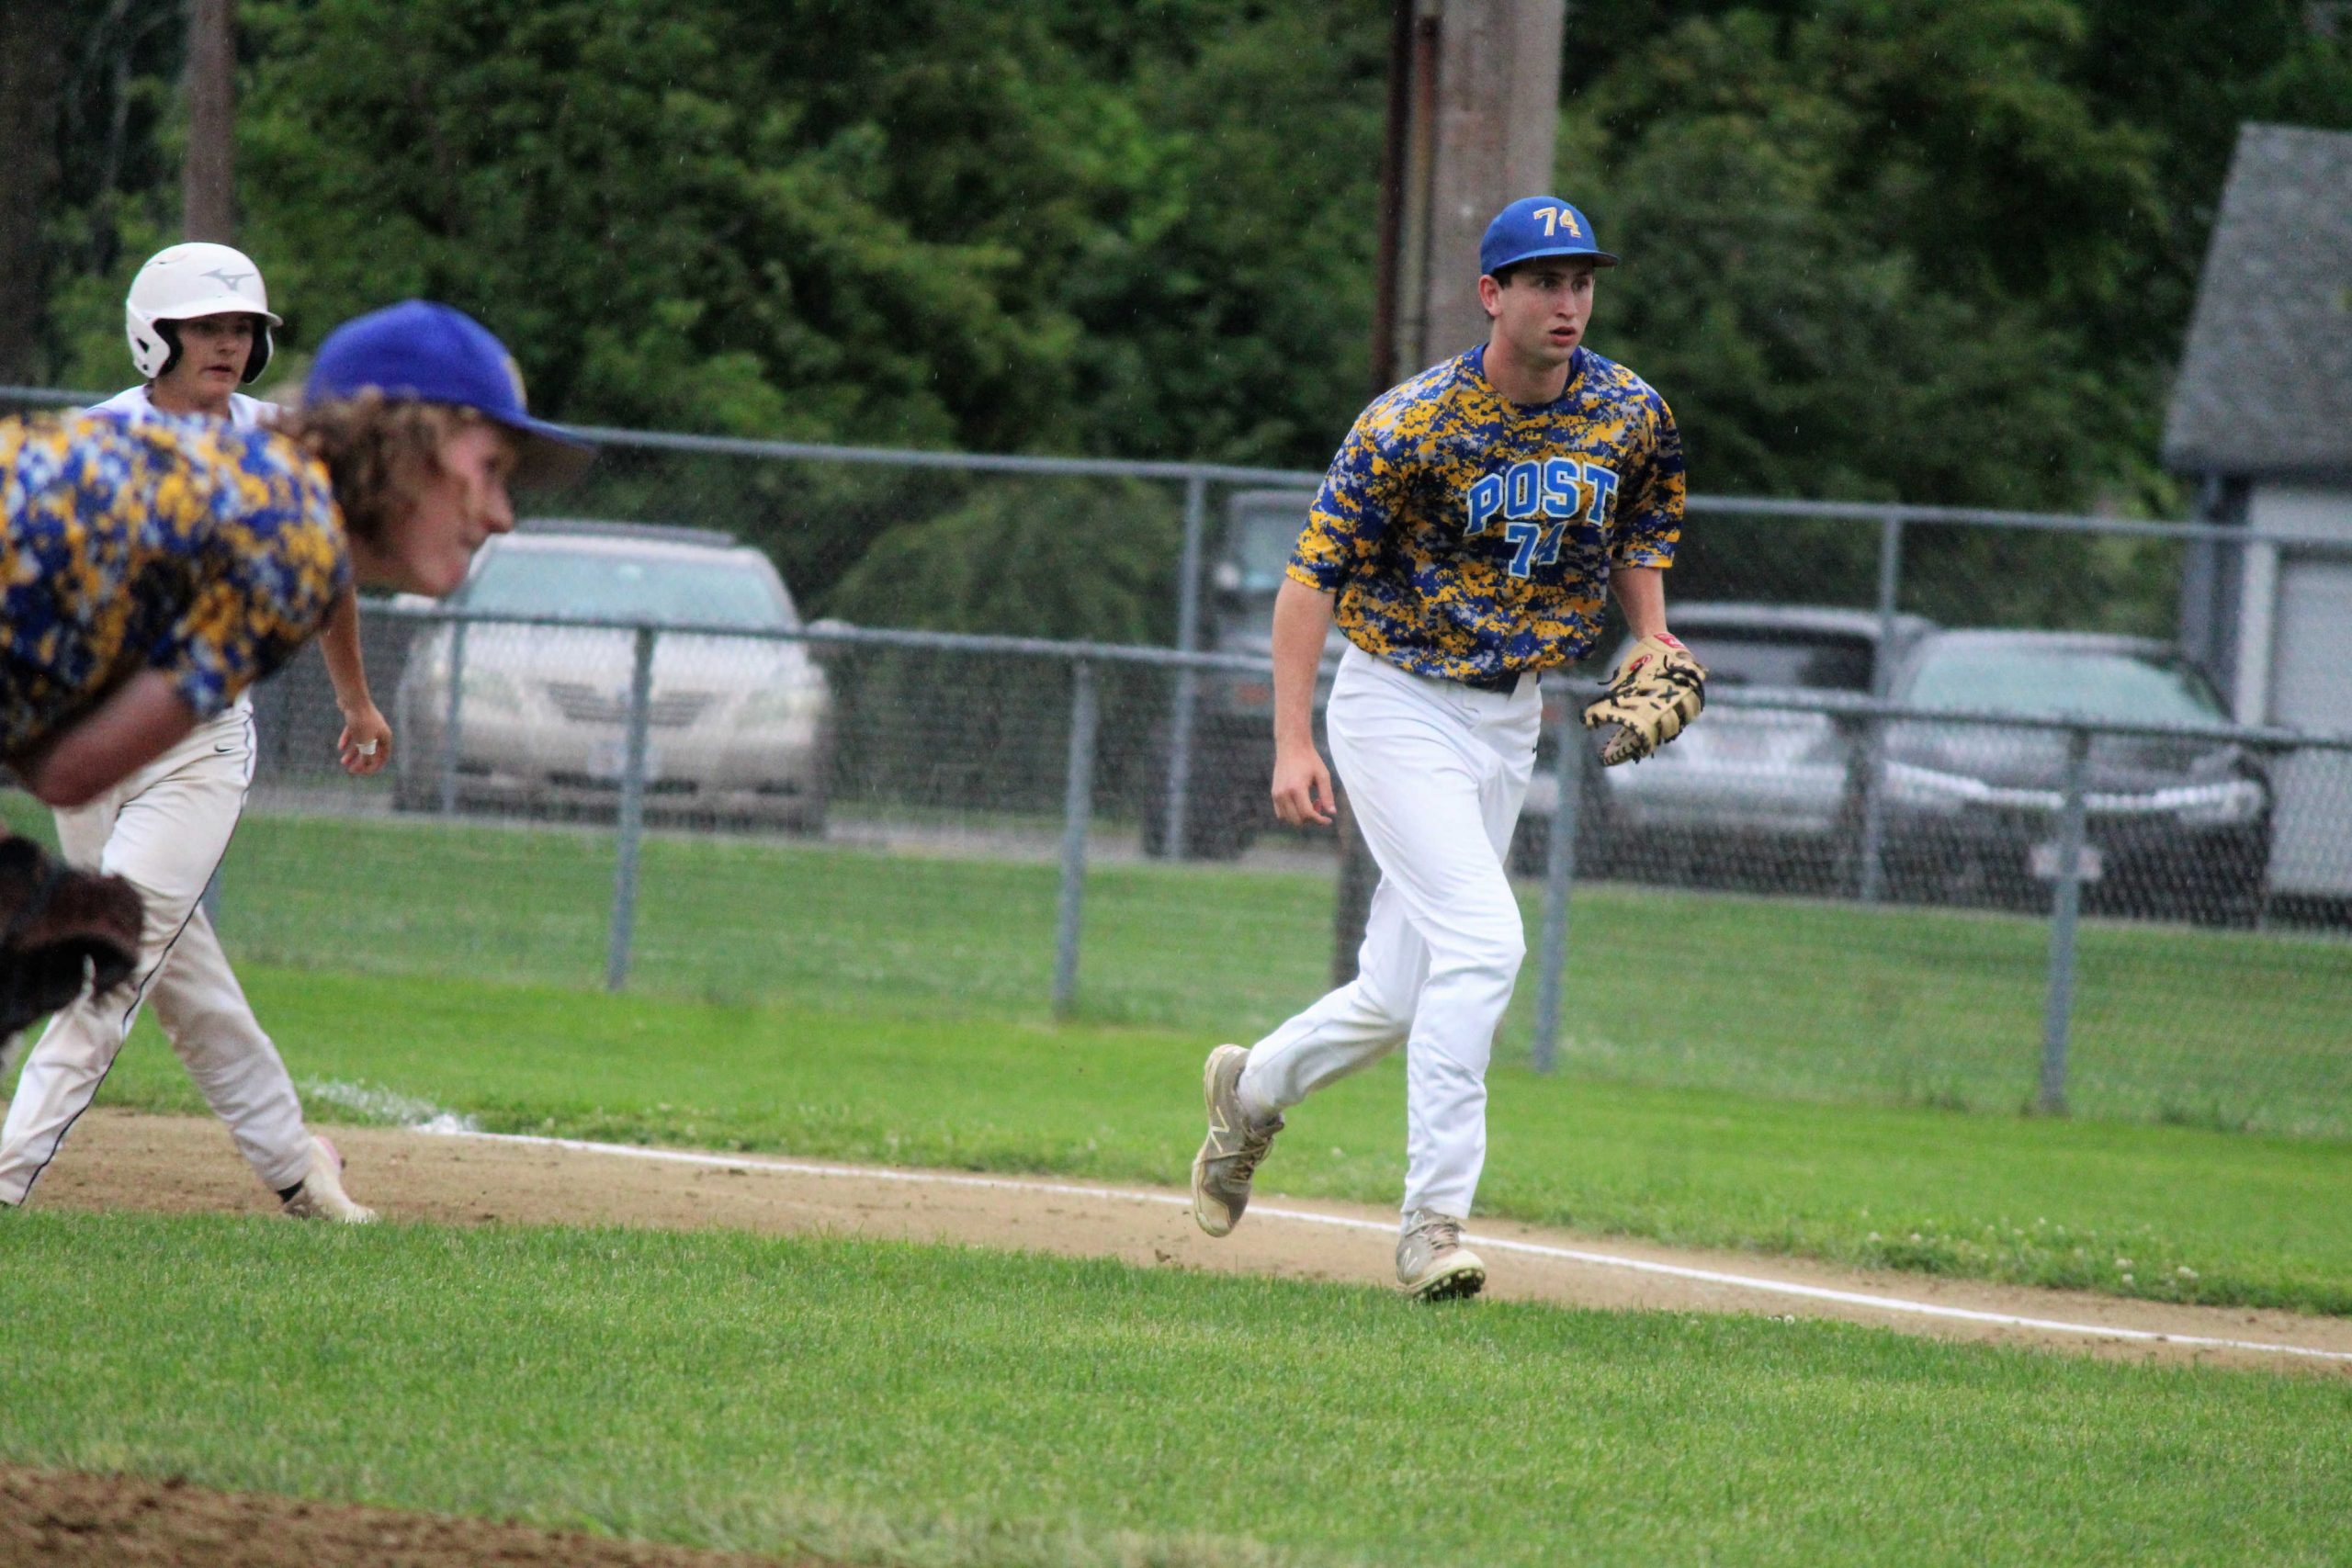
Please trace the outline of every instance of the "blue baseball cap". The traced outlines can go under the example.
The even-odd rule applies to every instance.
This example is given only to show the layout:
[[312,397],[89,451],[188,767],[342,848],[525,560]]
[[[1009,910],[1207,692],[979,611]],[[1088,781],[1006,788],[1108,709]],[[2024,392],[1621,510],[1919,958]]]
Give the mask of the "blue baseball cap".
[[529,415],[520,367],[497,337],[472,317],[450,306],[423,299],[410,299],[352,319],[334,329],[320,346],[305,385],[306,401],[347,398],[372,388],[391,400],[439,402],[475,410],[519,435],[523,451],[514,478],[517,487],[540,488],[563,484],[578,477],[594,455],[591,444],[561,427]]
[[1480,243],[1479,261],[1482,275],[1491,276],[1517,263],[1545,257],[1583,257],[1600,266],[1619,265],[1620,257],[1596,248],[1591,224],[1579,210],[1556,197],[1538,196],[1511,202],[1489,224]]

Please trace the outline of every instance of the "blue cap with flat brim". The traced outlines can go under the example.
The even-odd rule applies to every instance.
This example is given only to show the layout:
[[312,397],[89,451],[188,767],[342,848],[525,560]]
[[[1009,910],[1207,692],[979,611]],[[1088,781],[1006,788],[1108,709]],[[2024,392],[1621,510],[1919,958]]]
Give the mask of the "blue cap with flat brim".
[[497,337],[473,318],[450,306],[423,299],[410,299],[352,319],[334,329],[320,346],[305,386],[306,401],[349,398],[372,388],[389,400],[436,402],[475,410],[519,436],[521,449],[514,481],[519,488],[549,488],[575,479],[594,457],[594,448],[580,435],[530,415],[519,367]]
[[1543,258],[1588,259],[1599,266],[1617,266],[1620,257],[1596,248],[1590,223],[1579,210],[1556,197],[1538,196],[1511,202],[1489,223],[1480,244],[1479,261],[1482,275],[1492,276],[1518,263]]

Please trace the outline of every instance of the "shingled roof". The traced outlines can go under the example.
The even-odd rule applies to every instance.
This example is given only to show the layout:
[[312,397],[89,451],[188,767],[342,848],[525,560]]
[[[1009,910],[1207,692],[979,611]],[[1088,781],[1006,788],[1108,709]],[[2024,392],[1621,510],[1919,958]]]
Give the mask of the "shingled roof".
[[2165,425],[2164,461],[2173,470],[2250,477],[2352,479],[2352,133],[2250,124],[2242,129],[2201,277],[2189,334]]

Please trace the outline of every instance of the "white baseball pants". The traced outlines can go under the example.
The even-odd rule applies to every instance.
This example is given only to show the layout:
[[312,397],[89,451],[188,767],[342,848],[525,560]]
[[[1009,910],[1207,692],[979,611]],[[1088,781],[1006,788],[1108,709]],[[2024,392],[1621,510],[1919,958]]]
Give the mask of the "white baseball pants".
[[21,1203],[111,1069],[142,1002],[152,998],[159,1022],[211,1109],[228,1124],[235,1145],[266,1186],[278,1192],[301,1181],[309,1169],[310,1145],[296,1092],[274,1044],[258,1024],[198,901],[227,849],[250,785],[256,750],[250,706],[240,701],[98,800],[55,814],[61,850],[69,864],[122,874],[138,888],[146,905],[141,949],[131,983],[99,999],[85,996],[53,1017],[28,1057],[0,1134],[0,1202]]
[[1355,977],[1253,1045],[1238,1090],[1250,1111],[1285,1111],[1319,1088],[1406,1046],[1408,1079],[1408,1170],[1402,1207],[1468,1216],[1486,1156],[1486,1069],[1526,948],[1522,919],[1503,863],[1533,767],[1542,706],[1533,677],[1507,695],[1408,673],[1351,647],[1340,662],[1326,714],[1329,744],[1359,828],[1380,871]]

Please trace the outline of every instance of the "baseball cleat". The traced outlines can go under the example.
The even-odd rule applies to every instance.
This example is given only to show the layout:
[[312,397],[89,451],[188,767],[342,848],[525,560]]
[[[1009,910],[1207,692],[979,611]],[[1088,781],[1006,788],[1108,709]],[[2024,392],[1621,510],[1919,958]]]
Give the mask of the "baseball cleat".
[[325,1137],[313,1134],[311,1168],[303,1180],[282,1201],[285,1213],[296,1218],[326,1220],[348,1224],[366,1224],[377,1221],[377,1212],[353,1201],[345,1192],[341,1183],[342,1156]]
[[1461,1219],[1424,1208],[1405,1213],[1396,1255],[1397,1279],[1406,1293],[1423,1302],[1475,1297],[1486,1281],[1484,1262],[1461,1244]]
[[1244,1046],[1222,1043],[1209,1054],[1203,1077],[1209,1131],[1191,1168],[1194,1216],[1201,1228],[1212,1237],[1226,1236],[1238,1223],[1248,1203],[1253,1173],[1284,1123],[1279,1113],[1264,1122],[1253,1122],[1241,1105],[1238,1088],[1249,1054]]

